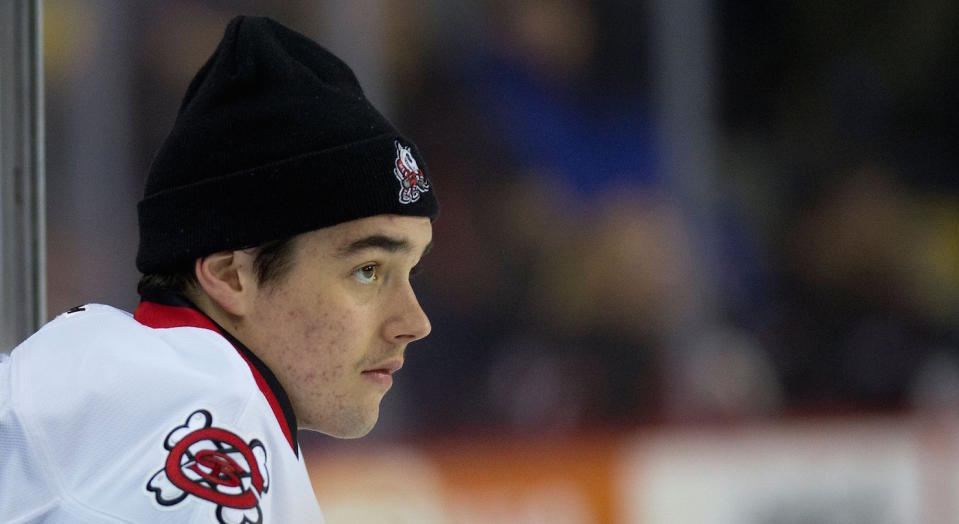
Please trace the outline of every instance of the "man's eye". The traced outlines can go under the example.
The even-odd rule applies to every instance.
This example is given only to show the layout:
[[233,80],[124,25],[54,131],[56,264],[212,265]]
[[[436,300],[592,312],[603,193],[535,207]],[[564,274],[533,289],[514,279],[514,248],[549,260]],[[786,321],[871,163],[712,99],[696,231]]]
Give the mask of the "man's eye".
[[378,276],[377,272],[378,266],[375,264],[371,264],[361,267],[354,271],[354,276],[360,281],[364,283],[371,283],[377,280]]

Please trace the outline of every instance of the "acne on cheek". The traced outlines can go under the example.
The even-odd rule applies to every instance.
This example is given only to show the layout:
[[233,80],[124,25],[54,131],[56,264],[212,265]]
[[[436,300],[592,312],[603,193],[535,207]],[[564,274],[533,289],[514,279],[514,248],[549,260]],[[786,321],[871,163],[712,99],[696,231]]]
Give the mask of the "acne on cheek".
[[299,362],[290,362],[285,365],[286,376],[293,377],[296,382],[303,385],[312,384],[329,379],[329,370],[321,364],[318,365],[314,363],[306,364]]
[[311,316],[310,321],[306,323],[303,333],[304,339],[310,342],[310,348],[322,347],[326,349],[331,355],[335,348],[340,347],[352,341],[346,340],[351,312],[342,312],[333,316],[324,305],[318,305],[314,311],[321,312]]
[[[293,356],[286,370],[306,382],[312,382],[319,378],[328,382],[332,377],[342,373],[343,366],[337,363],[341,348],[351,343],[347,336],[345,327],[348,314],[332,320],[329,313],[322,313],[303,325],[298,343],[293,351]],[[299,324],[295,321],[302,315],[296,312],[289,312],[291,325]]]

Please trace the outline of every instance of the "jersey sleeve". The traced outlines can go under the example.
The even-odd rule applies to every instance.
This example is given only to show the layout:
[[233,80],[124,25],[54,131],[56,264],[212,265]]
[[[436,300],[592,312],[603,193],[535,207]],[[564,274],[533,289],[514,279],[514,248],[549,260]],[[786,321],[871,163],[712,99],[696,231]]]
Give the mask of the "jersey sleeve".
[[[124,312],[93,304],[57,318],[15,350],[9,362],[9,411],[19,422],[22,436],[29,441],[30,469],[38,472],[49,501],[36,522],[88,522],[215,523],[272,522],[264,517],[259,500],[270,488],[267,460],[268,438],[251,432],[247,408],[256,391],[243,361],[234,357],[229,343],[215,332],[199,328],[153,329],[140,325]],[[4,489],[17,484],[4,482]]]

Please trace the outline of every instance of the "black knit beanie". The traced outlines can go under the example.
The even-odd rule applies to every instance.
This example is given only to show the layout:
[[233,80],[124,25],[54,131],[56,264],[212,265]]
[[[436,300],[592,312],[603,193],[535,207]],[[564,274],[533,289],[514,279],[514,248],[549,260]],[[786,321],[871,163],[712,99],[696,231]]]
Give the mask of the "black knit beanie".
[[172,130],[153,161],[138,210],[140,239],[136,265],[142,273],[162,273],[174,270],[199,257],[224,250],[245,248],[355,219],[382,214],[423,216],[435,219],[439,209],[424,164],[414,144],[402,137],[365,97],[351,69],[322,46],[270,19],[240,16],[231,21],[219,46],[189,85]]

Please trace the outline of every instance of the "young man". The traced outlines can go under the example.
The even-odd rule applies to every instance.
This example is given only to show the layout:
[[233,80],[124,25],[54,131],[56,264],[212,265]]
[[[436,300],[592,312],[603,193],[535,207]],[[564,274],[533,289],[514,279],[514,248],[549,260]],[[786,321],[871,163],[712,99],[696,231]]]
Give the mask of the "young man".
[[310,429],[343,438],[362,437],[376,424],[380,401],[403,363],[406,345],[429,334],[430,326],[408,280],[430,245],[437,204],[416,148],[368,103],[350,68],[315,43],[269,19],[239,17],[231,22],[220,45],[189,86],[173,129],[151,166],[143,200],[139,204],[140,244],[136,264],[144,274],[139,287],[143,300],[133,315],[95,303],[78,307],[58,317],[0,361],[0,522],[322,523],[322,519],[297,442],[297,429]]

